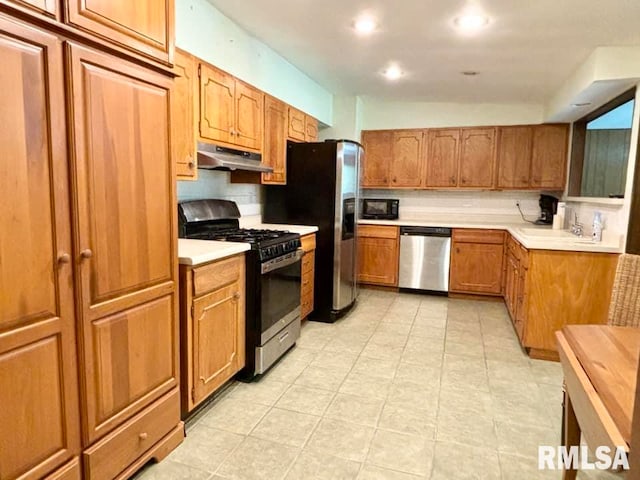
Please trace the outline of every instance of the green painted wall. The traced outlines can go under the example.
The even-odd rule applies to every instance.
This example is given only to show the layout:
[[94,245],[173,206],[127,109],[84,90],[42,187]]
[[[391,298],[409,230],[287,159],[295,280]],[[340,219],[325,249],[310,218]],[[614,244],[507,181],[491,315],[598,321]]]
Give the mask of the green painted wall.
[[176,42],[177,46],[249,83],[260,89],[313,116],[326,125],[333,125],[333,94],[321,86],[266,45],[250,35],[205,0],[176,0]]

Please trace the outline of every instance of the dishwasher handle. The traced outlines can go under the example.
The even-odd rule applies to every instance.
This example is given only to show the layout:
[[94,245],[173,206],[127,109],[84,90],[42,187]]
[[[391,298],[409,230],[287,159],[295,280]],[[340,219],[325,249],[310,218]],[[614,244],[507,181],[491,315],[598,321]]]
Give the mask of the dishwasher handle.
[[417,236],[449,237],[451,237],[452,232],[452,228],[440,227],[431,227],[409,226],[400,227],[400,235]]

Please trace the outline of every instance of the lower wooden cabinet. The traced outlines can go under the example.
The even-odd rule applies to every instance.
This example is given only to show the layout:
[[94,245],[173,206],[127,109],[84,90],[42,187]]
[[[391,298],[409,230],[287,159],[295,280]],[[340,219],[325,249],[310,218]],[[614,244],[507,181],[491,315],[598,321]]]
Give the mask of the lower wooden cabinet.
[[184,414],[192,410],[236,374],[245,364],[245,259],[243,254],[223,260],[195,267],[183,265],[180,268],[182,384],[182,410]]
[[452,237],[452,245],[450,269],[450,292],[492,295],[501,295],[502,289],[504,238],[504,231],[498,230],[454,229]]
[[314,285],[315,267],[315,259],[316,237],[314,233],[301,238],[301,242],[304,255],[302,260],[301,283],[301,318],[304,319],[314,310],[314,297],[315,289]]
[[47,480],[82,480],[82,470],[79,458],[75,456],[72,460],[45,478]]
[[359,225],[357,242],[358,282],[368,284],[394,287],[398,285],[399,238],[399,228],[394,226]]

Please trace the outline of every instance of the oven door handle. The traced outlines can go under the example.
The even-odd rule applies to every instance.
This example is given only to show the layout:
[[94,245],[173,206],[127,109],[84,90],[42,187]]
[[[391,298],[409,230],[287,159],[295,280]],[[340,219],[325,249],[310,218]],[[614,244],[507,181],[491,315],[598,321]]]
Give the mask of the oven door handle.
[[303,249],[297,249],[296,251],[285,255],[280,257],[275,258],[261,265],[261,273],[263,274],[271,272],[271,271],[285,267],[300,261],[304,253]]

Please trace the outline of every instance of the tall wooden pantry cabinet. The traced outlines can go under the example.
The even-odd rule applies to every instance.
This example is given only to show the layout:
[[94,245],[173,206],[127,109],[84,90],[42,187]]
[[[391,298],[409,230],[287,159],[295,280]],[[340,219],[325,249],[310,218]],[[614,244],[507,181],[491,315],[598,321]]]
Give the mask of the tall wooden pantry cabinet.
[[[63,23],[70,9],[67,0],[61,16],[56,7],[45,19],[31,23],[24,2],[0,2],[0,124],[0,328],[0,479],[127,479],[151,458],[161,459],[181,442],[184,434],[180,419],[177,302],[177,246],[174,163],[171,158],[170,123],[171,71],[165,65],[173,51],[171,35],[165,39],[170,43],[155,51],[129,44],[130,53],[116,45],[123,37],[113,36],[114,46],[103,39],[105,29],[94,39],[88,23],[76,31]],[[139,9],[135,19],[122,18],[142,25],[145,8]],[[153,31],[171,32],[173,26],[155,25]],[[166,4],[162,0],[143,0],[139,4]],[[46,16],[48,12],[35,9],[33,18]],[[151,17],[161,23],[172,19],[161,15]],[[165,1],[173,12],[173,1]],[[100,2],[86,2],[96,8]]]

